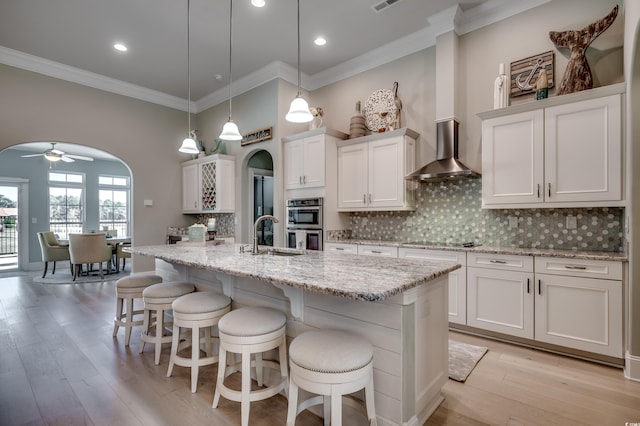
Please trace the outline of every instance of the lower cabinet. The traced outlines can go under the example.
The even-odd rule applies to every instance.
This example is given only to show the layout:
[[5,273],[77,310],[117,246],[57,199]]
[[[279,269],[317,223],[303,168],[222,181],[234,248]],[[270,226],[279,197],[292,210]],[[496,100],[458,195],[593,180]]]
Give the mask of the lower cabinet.
[[533,258],[529,256],[519,256],[473,253],[467,253],[467,325],[487,330],[529,339],[534,338]]
[[400,247],[398,253],[400,258],[406,258],[421,259],[438,262],[444,262],[459,263],[461,268],[449,273],[448,294],[448,314],[449,322],[464,325],[467,319],[467,272],[466,267],[467,261],[465,252],[441,250],[433,250],[406,248]]
[[468,286],[467,325],[487,330],[537,341],[618,358],[623,358],[622,266],[620,262],[544,257],[512,256],[469,253],[467,273]]
[[535,257],[535,340],[619,358],[623,358],[623,307],[622,262],[590,261],[544,257]]

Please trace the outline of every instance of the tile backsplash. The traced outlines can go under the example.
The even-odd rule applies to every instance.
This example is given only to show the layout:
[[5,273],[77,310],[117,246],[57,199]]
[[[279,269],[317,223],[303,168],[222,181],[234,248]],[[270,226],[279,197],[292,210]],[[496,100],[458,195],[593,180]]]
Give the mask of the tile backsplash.
[[[416,193],[416,210],[412,212],[351,212],[351,238],[394,241],[424,241],[457,243],[473,241],[477,244],[502,247],[563,249],[568,250],[590,250],[612,252],[624,252],[624,208],[617,207],[613,208],[511,209],[481,209],[481,192],[482,184],[480,178],[439,182],[421,183]],[[566,229],[567,216],[574,216],[577,222],[577,229]],[[517,220],[517,228],[510,228],[510,222]]]
[[208,219],[211,218],[216,218],[216,235],[219,237],[231,237],[235,235],[235,213],[207,213],[205,214],[201,214],[197,216],[195,223],[207,225]]

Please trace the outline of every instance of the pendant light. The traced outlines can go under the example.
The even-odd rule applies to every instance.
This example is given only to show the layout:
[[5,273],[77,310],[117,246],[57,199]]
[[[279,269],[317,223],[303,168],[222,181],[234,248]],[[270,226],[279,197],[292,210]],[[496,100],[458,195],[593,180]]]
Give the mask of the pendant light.
[[219,138],[223,140],[234,141],[242,140],[242,136],[239,131],[238,127],[232,119],[232,98],[231,94],[232,78],[232,6],[233,0],[230,0],[229,39],[229,119],[224,125]]
[[180,148],[179,147],[179,152],[190,154],[199,154],[199,150],[197,146],[196,142],[192,137],[190,122],[190,108],[191,104],[190,95],[190,88],[191,84],[190,73],[190,0],[187,0],[187,57],[188,79],[188,136],[184,139]]
[[298,79],[298,89],[297,96],[292,101],[288,112],[285,117],[286,121],[297,123],[305,123],[313,120],[313,116],[310,111],[307,101],[302,97],[301,86],[300,54],[300,0],[297,0],[297,57]]

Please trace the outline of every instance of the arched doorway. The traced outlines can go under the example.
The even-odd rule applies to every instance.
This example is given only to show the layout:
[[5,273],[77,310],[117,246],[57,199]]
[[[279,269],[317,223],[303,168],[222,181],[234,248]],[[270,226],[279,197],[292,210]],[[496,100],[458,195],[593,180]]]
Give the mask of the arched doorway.
[[[248,160],[247,167],[249,174],[251,209],[252,213],[250,223],[251,226],[249,235],[253,237],[254,228],[253,227],[254,222],[261,216],[266,214],[273,215],[274,211],[274,196],[273,159],[268,151],[262,150],[257,152]],[[274,242],[273,225],[270,220],[260,222],[257,235],[259,245],[273,246]]]
[[[20,233],[17,256],[18,262],[16,270],[38,270],[42,264],[37,232],[50,231],[62,233],[61,237],[65,238],[67,232],[84,232],[99,231],[104,229],[117,230],[118,235],[133,235],[132,192],[133,184],[129,167],[117,157],[97,149],[67,142],[55,142],[54,149],[49,141],[28,142],[12,146],[0,152],[0,180],[21,182],[24,198],[19,204],[17,221],[20,225]],[[60,189],[69,197],[64,200],[75,200],[62,206],[52,206],[51,198],[60,199]],[[66,217],[61,221],[51,220],[53,214],[58,215],[62,211]],[[80,180],[67,184],[66,180],[77,176]],[[65,154],[49,155],[52,149]],[[124,211],[125,218],[118,216],[120,211]]]

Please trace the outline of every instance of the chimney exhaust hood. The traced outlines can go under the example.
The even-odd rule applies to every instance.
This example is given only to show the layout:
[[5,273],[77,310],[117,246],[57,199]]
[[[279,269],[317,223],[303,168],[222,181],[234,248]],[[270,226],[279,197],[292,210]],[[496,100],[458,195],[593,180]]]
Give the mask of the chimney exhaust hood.
[[[437,130],[436,135],[436,160],[429,163],[405,177],[406,180],[431,181],[465,178],[478,178],[480,174],[470,169],[458,160],[458,130],[459,124],[456,118],[457,96],[458,42],[458,36],[454,30],[436,37],[435,92]],[[455,13],[452,13],[451,19],[455,19]]]
[[406,180],[432,181],[456,179],[461,178],[479,178],[480,174],[472,170],[458,160],[458,131],[459,123],[452,119],[437,123],[437,133],[436,160],[429,163],[410,174],[405,177]]

